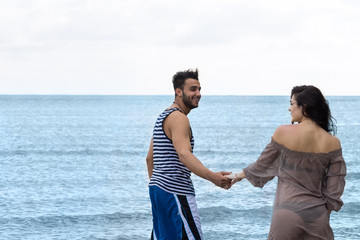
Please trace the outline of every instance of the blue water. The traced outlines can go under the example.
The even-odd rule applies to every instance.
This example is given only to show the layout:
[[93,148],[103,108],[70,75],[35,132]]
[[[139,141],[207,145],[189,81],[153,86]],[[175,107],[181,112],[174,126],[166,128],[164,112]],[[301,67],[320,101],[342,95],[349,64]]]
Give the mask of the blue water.
[[[153,125],[158,114],[173,101],[173,96],[0,96],[0,239],[149,239],[152,225],[145,158],[149,146]],[[288,123],[290,119],[288,110],[289,96],[264,97],[246,96],[203,96],[199,108],[192,111],[189,115],[195,139],[195,155],[209,168],[215,171],[236,171],[256,160],[278,125]],[[271,181],[262,189],[255,188],[245,180],[237,184],[227,192],[196,176],[193,176],[199,210],[205,239],[266,239],[270,224],[276,180]],[[348,169],[347,182],[343,198],[345,204],[340,212],[331,214],[331,223],[336,239],[360,239],[359,227],[360,195],[360,166],[358,162],[360,155],[360,97],[329,97],[330,106],[337,121],[338,131]]]

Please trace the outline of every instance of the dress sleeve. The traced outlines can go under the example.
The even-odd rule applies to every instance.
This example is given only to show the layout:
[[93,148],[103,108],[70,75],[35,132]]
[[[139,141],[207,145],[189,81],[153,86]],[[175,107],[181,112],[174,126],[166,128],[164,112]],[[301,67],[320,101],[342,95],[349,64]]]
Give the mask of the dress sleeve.
[[326,206],[328,210],[339,211],[343,204],[343,202],[340,197],[343,193],[345,185],[346,165],[342,155],[331,158],[329,167],[323,183],[323,191],[322,191],[326,201]]
[[267,182],[271,180],[278,175],[279,167],[279,159],[281,155],[281,150],[276,142],[273,139],[265,148],[261,154],[257,161],[251,164],[247,167],[243,169],[245,174],[246,178],[253,186],[262,188]]

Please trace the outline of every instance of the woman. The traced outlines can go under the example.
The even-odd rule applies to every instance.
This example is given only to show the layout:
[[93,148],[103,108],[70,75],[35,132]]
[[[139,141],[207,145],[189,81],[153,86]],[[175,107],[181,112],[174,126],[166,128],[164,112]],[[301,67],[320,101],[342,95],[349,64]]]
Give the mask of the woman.
[[335,127],[328,104],[319,89],[313,86],[297,86],[292,89],[289,109],[292,118],[291,122],[300,124],[284,125],[277,128],[270,142],[256,161],[238,173],[229,175],[234,184],[244,178],[248,179],[255,187],[262,187],[277,175],[278,181],[271,225],[268,239],[284,240],[297,239],[334,239],[333,233],[329,223],[330,214],[333,210],[338,211],[344,203],[340,198],[343,192],[345,184],[346,166],[342,155],[342,151],[339,139],[329,133],[335,133]]

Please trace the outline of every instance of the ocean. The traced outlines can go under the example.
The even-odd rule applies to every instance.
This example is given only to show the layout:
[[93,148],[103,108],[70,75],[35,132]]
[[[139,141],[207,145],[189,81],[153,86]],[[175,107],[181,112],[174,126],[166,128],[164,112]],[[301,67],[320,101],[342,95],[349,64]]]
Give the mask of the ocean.
[[[173,96],[73,96],[1,95],[0,100],[0,239],[22,239],[77,239],[136,240],[149,239],[152,227],[151,207],[148,192],[148,180],[145,158],[149,147],[153,126],[158,115],[173,102]],[[238,171],[257,159],[268,142],[277,126],[290,123],[289,96],[205,96],[201,99],[199,108],[192,110],[189,116],[195,140],[194,154],[212,171]],[[277,179],[266,184],[263,189],[255,188],[245,180],[226,190],[221,189],[193,174],[193,179],[205,240],[233,239],[260,240],[266,239],[269,229]],[[333,115],[337,121],[337,136],[341,141],[347,167],[346,186],[343,197],[344,205],[340,211],[332,213],[330,222],[337,240],[344,239],[349,240],[360,239],[360,223],[359,219],[360,205],[360,149],[360,97],[331,96],[327,98]]]

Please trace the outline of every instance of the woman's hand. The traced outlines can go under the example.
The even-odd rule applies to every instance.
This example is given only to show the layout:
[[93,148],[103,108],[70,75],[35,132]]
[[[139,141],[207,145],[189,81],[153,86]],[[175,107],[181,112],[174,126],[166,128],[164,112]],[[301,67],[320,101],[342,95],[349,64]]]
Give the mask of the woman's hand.
[[243,171],[236,173],[232,173],[228,175],[225,175],[226,178],[227,176],[227,178],[232,180],[231,182],[231,186],[240,181],[244,178],[245,178],[245,175]]

